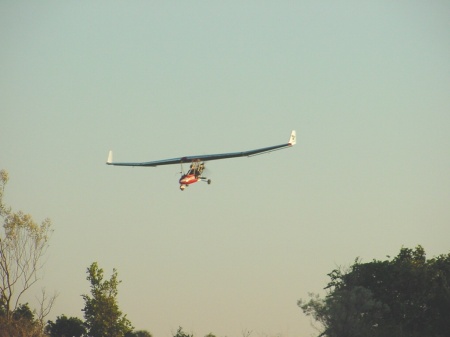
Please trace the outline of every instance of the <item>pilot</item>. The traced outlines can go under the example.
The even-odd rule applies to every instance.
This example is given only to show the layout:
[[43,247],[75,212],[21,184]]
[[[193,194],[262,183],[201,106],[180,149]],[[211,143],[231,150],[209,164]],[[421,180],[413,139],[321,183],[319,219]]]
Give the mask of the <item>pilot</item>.
[[195,174],[195,169],[193,164],[191,164],[190,166],[190,170],[189,168],[188,174]]

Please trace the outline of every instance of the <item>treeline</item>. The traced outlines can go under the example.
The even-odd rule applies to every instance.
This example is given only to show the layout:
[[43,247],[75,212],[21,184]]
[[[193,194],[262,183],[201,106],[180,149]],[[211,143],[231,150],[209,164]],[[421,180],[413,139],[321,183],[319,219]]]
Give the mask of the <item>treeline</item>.
[[415,249],[402,248],[397,256],[392,259],[380,260],[364,263],[357,259],[348,270],[337,269],[328,274],[330,281],[326,287],[328,294],[323,298],[311,293],[309,301],[299,300],[298,304],[305,314],[312,317],[320,326],[320,336],[327,337],[383,337],[387,336],[406,337],[450,337],[450,254],[438,256],[430,259],[426,258],[425,250],[418,245]]
[[[299,300],[298,305],[306,315],[311,316],[318,326],[319,337],[450,337],[450,253],[427,259],[424,248],[418,246],[414,249],[402,248],[396,257],[363,263],[358,258],[348,269],[338,268],[328,274],[330,280],[325,288],[327,292],[324,298],[310,293],[310,300]],[[82,295],[84,302],[83,319],[59,315],[54,322],[46,319],[56,299],[56,295],[48,295],[44,289],[39,297],[37,309],[31,310],[28,303],[22,304],[22,297],[39,281],[43,266],[42,260],[47,250],[52,231],[51,221],[46,219],[38,225],[31,216],[20,211],[15,212],[3,202],[4,190],[9,178],[4,169],[0,173],[0,214],[3,230],[0,234],[0,337],[151,337],[151,333],[145,330],[135,331],[127,316],[120,311],[117,300],[119,280],[115,268],[109,279],[105,279],[103,271],[95,261],[87,269],[87,279],[90,284],[90,293]],[[180,327],[173,337],[194,337]],[[211,333],[204,337],[216,337]],[[249,331],[242,336],[251,336]]]
[[31,310],[28,303],[21,304],[22,297],[39,281],[43,265],[43,258],[48,248],[52,231],[50,219],[46,219],[40,224],[35,222],[32,216],[21,211],[14,211],[4,203],[4,191],[9,179],[8,173],[4,170],[0,170],[0,216],[2,220],[3,231],[0,235],[0,337],[79,337],[83,336],[96,337],[151,337],[149,331],[134,331],[131,323],[119,309],[117,302],[118,288],[120,282],[117,277],[117,273],[115,269],[110,279],[104,279],[103,270],[94,262],[87,270],[87,279],[90,283],[91,293],[82,295],[85,305],[83,309],[84,315],[84,321],[78,318],[61,315],[54,322],[45,320],[51,310],[57,295],[48,296],[44,288],[40,297],[37,310]]

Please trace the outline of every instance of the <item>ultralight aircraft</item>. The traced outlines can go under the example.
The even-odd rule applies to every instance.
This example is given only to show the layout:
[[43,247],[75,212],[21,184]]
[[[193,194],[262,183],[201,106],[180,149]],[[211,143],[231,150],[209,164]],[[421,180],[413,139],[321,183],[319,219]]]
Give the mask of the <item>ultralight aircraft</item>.
[[[182,169],[181,176],[179,180],[180,190],[183,191],[190,185],[199,181],[203,181],[210,184],[211,180],[201,175],[205,168],[205,162],[208,161],[246,156],[249,157],[287,148],[296,144],[296,132],[294,129],[291,133],[288,143],[261,148],[240,152],[225,153],[217,154],[203,155],[187,156],[169,159],[146,162],[113,162],[112,155],[112,151],[109,151],[108,159],[106,164],[118,166],[127,166],[154,167],[163,165],[180,164]],[[182,164],[190,163],[189,170],[185,173],[184,173]]]

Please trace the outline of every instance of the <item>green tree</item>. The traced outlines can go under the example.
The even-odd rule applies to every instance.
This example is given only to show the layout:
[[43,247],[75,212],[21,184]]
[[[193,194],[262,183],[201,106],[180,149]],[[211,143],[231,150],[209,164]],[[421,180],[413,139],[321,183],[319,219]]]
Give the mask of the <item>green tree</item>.
[[[43,336],[43,332],[38,321],[34,318],[36,317],[27,304],[19,304],[16,309],[11,313],[10,321],[0,321],[0,337],[39,337]],[[3,315],[2,318],[6,318]]]
[[94,337],[123,337],[126,333],[131,332],[133,328],[129,320],[122,313],[119,309],[117,302],[117,298],[118,292],[117,288],[120,282],[117,278],[117,271],[114,269],[110,280],[103,280],[103,269],[99,268],[95,261],[87,270],[87,279],[91,284],[91,296],[86,295],[82,295],[85,302],[84,312],[85,322],[89,336]]
[[136,331],[130,332],[125,335],[125,337],[152,337],[151,333],[145,330],[140,330]]
[[328,296],[324,299],[320,299],[317,295],[311,294],[309,302],[298,301],[298,304],[306,315],[312,315],[314,319],[322,323],[324,328],[320,336],[339,337],[343,336],[356,337],[376,336],[375,330],[378,329],[376,319],[380,317],[387,308],[380,302],[374,299],[371,291],[363,287],[358,286],[348,290],[336,290],[332,296]]
[[14,320],[19,321],[19,320],[33,322],[34,320],[34,314],[29,307],[28,303],[24,304],[19,305],[13,313],[12,316]]
[[[0,331],[11,331],[18,330],[10,333],[17,337],[21,332],[14,327],[20,326],[22,331],[27,324],[17,324],[17,314],[26,307],[20,304],[20,299],[39,281],[44,263],[43,258],[49,246],[48,242],[52,233],[50,220],[46,219],[39,225],[33,220],[32,216],[21,211],[15,212],[4,203],[4,191],[9,179],[8,174],[5,170],[0,170],[0,215],[3,230],[0,234]],[[39,314],[39,318],[43,318],[50,310],[56,295],[51,298],[43,298],[40,304],[43,310]],[[37,325],[42,331],[42,325],[33,323],[33,331]],[[31,330],[28,335],[32,335]],[[12,317],[15,313],[16,318]]]
[[438,256],[427,261],[424,249],[419,246],[414,249],[402,248],[399,253],[394,259],[382,261],[375,260],[368,263],[361,263],[357,259],[347,272],[338,269],[333,271],[329,274],[331,281],[327,284],[328,293],[324,299],[314,296],[307,302],[300,300],[298,304],[306,315],[310,315],[323,326],[321,335],[330,337],[339,336],[384,336],[389,335],[414,337],[415,336],[440,337],[447,336],[450,329],[450,322],[447,317],[450,310],[450,254]]
[[51,337],[80,337],[86,334],[86,329],[82,320],[78,318],[74,317],[69,317],[69,318],[64,315],[58,316],[55,322],[48,321],[46,328],[46,333]]
[[175,337],[193,337],[193,334],[189,334],[184,332],[181,326],[180,326],[177,331],[175,335],[172,336]]
[[48,243],[51,233],[51,220],[45,219],[40,225],[36,223],[30,215],[26,214],[21,211],[13,212],[11,208],[5,205],[3,199],[5,187],[9,179],[8,174],[5,170],[0,170],[0,217],[2,218],[4,234],[0,234],[0,295],[1,299],[0,304],[6,315],[6,320],[9,320],[13,311],[17,309],[20,299],[40,278],[40,272],[43,267],[43,263],[42,259],[48,247]]

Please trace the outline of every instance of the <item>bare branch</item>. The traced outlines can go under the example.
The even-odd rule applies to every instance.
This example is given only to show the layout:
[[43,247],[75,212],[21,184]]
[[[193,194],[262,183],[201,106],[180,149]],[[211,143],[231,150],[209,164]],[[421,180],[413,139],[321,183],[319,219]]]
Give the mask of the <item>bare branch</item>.
[[45,324],[45,319],[49,314],[51,311],[55,301],[59,294],[56,292],[51,296],[49,297],[46,292],[46,288],[42,288],[41,291],[41,295],[40,297],[36,297],[38,301],[39,305],[39,308],[37,312],[37,318],[42,329],[44,328]]
[[[26,214],[22,211],[14,212],[3,203],[3,198],[5,186],[8,180],[8,175],[6,171],[0,170],[0,217],[2,220],[4,232],[0,234],[0,304],[5,311],[7,321],[11,319],[11,314],[19,305],[20,298],[42,277],[40,273],[44,264],[42,260],[48,248],[48,241],[52,232],[50,219],[46,219],[40,224],[36,223],[30,214]],[[54,299],[50,298],[51,301],[53,305]],[[44,295],[43,299],[47,299]]]

